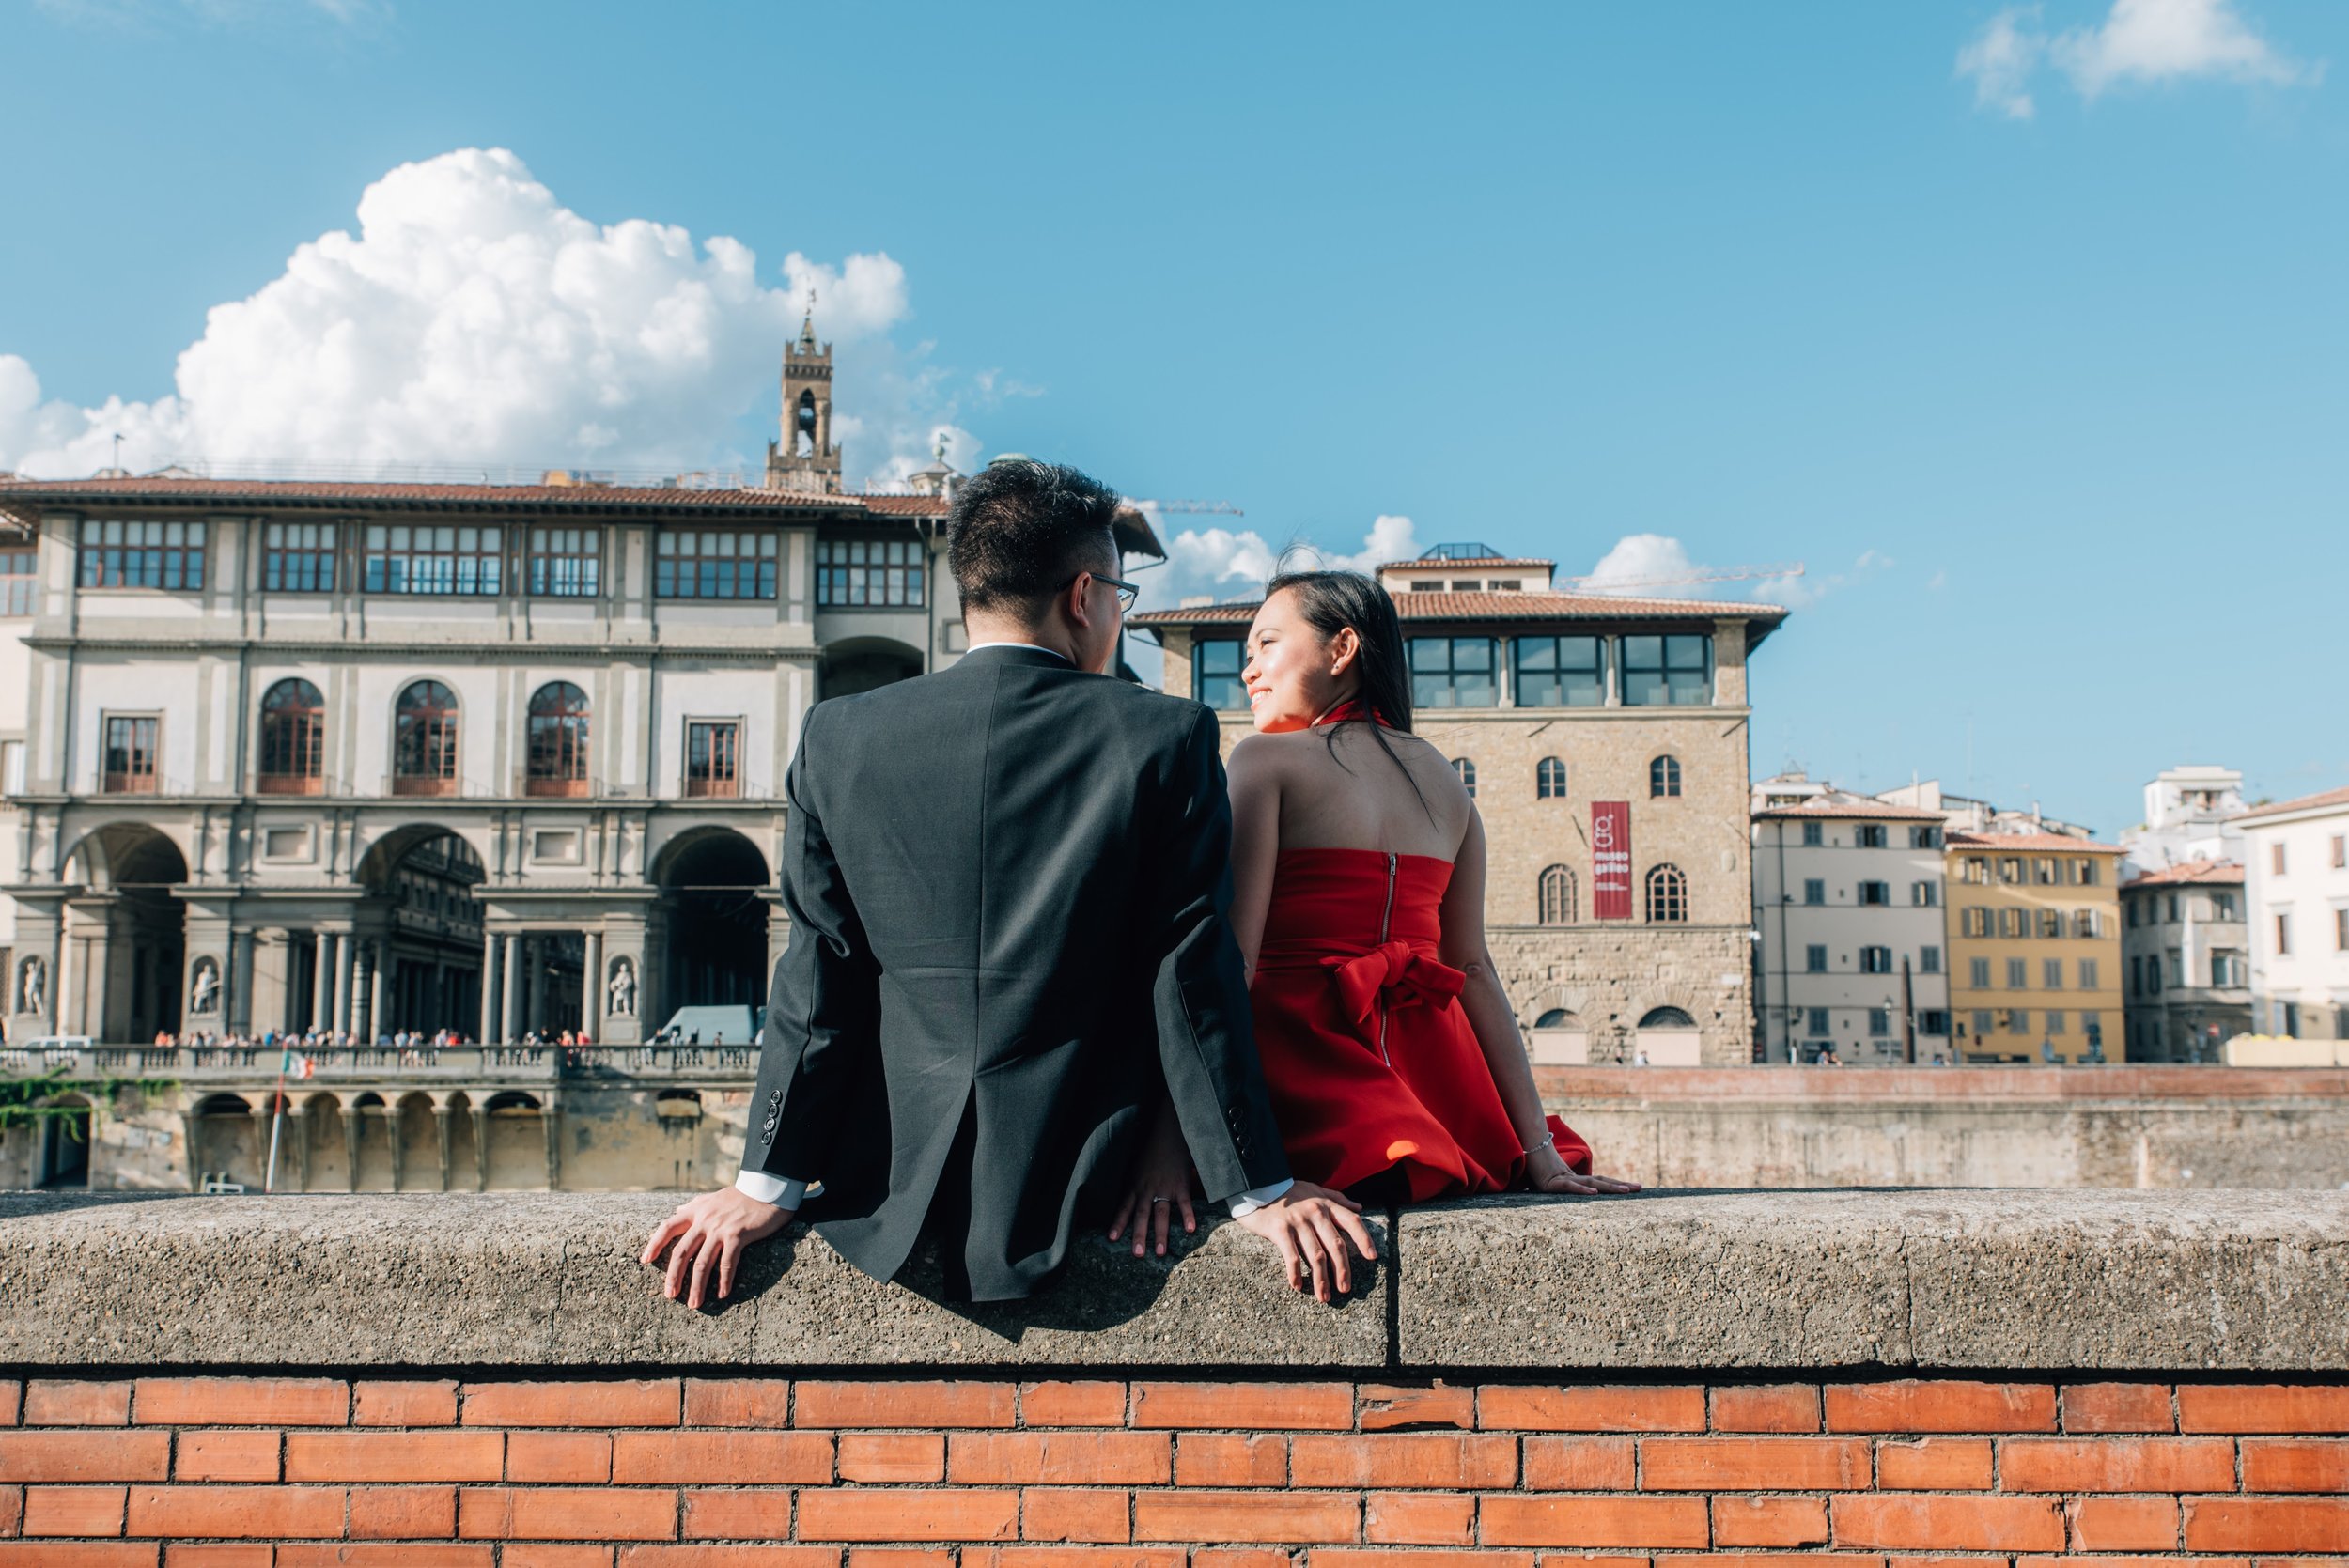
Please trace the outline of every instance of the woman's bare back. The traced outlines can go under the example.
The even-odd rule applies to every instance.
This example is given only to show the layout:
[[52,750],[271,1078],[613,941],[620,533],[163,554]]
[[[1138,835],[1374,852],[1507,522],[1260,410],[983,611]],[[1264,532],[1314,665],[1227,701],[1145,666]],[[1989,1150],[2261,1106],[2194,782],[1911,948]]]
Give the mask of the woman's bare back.
[[[1410,734],[1388,730],[1374,736],[1371,725],[1357,722],[1321,728],[1244,737],[1250,764],[1269,763],[1279,784],[1278,848],[1352,848],[1455,860],[1473,811],[1469,796],[1450,763],[1431,744]],[[1393,759],[1378,745],[1381,739],[1392,750]]]

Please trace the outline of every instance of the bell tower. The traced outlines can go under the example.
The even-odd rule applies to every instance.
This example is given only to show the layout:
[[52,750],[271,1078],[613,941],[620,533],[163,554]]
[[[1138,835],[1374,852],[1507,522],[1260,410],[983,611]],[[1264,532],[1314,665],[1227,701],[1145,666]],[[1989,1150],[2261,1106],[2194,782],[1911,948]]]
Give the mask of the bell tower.
[[766,488],[805,493],[837,493],[841,488],[840,448],[832,439],[832,345],[818,344],[812,330],[813,295],[797,341],[786,345],[782,365],[780,440],[770,443]]

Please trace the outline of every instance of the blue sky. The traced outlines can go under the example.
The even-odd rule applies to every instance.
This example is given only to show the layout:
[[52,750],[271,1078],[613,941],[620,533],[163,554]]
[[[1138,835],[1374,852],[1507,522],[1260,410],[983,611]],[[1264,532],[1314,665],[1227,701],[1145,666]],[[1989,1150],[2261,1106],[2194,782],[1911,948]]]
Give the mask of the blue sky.
[[[1247,510],[1230,536],[1195,536],[1155,590],[1240,592],[1254,550],[1300,538],[1354,554],[1373,529],[1554,556],[1580,573],[1635,536],[1618,561],[1807,562],[1798,612],[1757,657],[1753,762],[1879,788],[1920,774],[2115,831],[2137,818],[2139,784],[2173,762],[2227,762],[2279,798],[2349,781],[2341,634],[2349,483],[2349,8],[2321,0],[2051,0],[2019,10],[1963,3],[1382,8],[374,3],[370,0],[20,0],[0,12],[9,80],[0,358],[0,465],[87,473],[94,441],[127,427],[130,461],[177,457],[726,466],[754,454],[773,413],[775,353],[809,281],[839,349],[851,471],[877,474],[952,429],[958,461],[1007,448],[1076,460],[1134,495],[1228,498]],[[296,249],[358,224],[360,195],[399,168],[353,255]],[[572,257],[541,266],[475,245],[474,219]],[[691,329],[637,331],[691,298]],[[397,328],[367,289],[405,290]],[[456,275],[490,255],[495,287]]]

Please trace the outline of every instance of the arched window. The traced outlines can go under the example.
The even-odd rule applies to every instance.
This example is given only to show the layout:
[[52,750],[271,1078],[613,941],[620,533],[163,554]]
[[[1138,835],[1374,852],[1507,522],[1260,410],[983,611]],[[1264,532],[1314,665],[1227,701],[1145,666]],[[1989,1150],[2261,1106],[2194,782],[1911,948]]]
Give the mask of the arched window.
[[261,793],[321,794],[324,707],[320,691],[305,679],[290,678],[278,681],[267,689],[261,703],[258,788]]
[[1677,759],[1668,754],[1653,758],[1650,768],[1650,798],[1679,798],[1682,793],[1682,770]]
[[413,682],[402,691],[397,702],[394,753],[394,794],[398,795],[456,795],[459,791],[459,706],[453,691],[443,683],[429,679]]
[[1640,1018],[1638,1027],[1644,1029],[1657,1028],[1671,1028],[1685,1029],[1696,1027],[1693,1017],[1682,1008],[1665,1006],[1650,1010]]
[[1477,780],[1475,764],[1470,759],[1463,757],[1454,759],[1452,764],[1471,800],[1477,794]]
[[1689,915],[1686,877],[1678,868],[1670,864],[1660,864],[1652,868],[1646,877],[1646,920],[1651,923],[1686,923]]
[[1547,925],[1569,924],[1578,919],[1576,877],[1569,866],[1559,864],[1544,868],[1539,877],[1538,923]]
[[527,762],[526,793],[533,796],[585,796],[588,792],[587,771],[589,705],[585,691],[572,683],[556,681],[540,687],[530,699],[527,720]]
[[1567,793],[1567,769],[1563,760],[1556,757],[1545,757],[1537,764],[1537,800],[1564,799]]

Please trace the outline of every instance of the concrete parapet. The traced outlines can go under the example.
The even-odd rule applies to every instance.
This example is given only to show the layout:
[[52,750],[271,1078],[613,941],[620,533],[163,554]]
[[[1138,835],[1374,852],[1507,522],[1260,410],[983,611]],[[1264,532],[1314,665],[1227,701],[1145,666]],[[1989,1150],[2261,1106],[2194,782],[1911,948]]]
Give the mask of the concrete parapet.
[[23,1367],[1015,1367],[1380,1369],[1425,1374],[1517,1368],[2349,1370],[2349,1195],[2331,1193],[1951,1192],[1659,1192],[1607,1203],[1501,1198],[1412,1210],[1380,1228],[1389,1257],[1343,1306],[1324,1308],[1280,1286],[1268,1248],[1230,1224],[1208,1224],[1174,1263],[1140,1262],[1097,1237],[1080,1241],[1059,1285],[1032,1303],[977,1307],[940,1304],[919,1278],[879,1285],[801,1230],[756,1254],[736,1303],[698,1314],[661,1298],[635,1250],[672,1201],[654,1195],[518,1194],[216,1199],[21,1197],[0,1200],[0,1361]]

